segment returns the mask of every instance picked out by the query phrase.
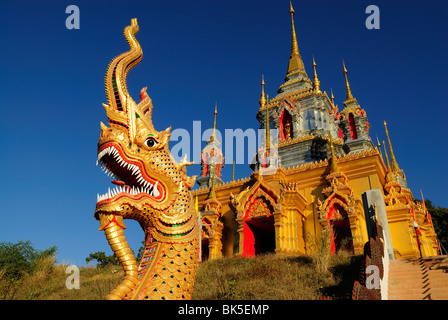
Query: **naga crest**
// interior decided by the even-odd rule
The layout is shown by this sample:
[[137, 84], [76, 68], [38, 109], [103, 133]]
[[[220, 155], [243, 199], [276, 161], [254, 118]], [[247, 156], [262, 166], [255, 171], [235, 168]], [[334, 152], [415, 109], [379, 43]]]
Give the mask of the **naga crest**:
[[[105, 81], [108, 104], [103, 104], [109, 121], [109, 127], [101, 122], [101, 132], [98, 144], [98, 163], [107, 174], [115, 179], [111, 182], [116, 185], [105, 194], [98, 195], [95, 216], [100, 222], [100, 230], [104, 230], [110, 245], [125, 271], [125, 280], [108, 295], [107, 299], [187, 299], [191, 297], [198, 260], [198, 225], [190, 190], [196, 178], [187, 176], [185, 166], [192, 164], [184, 159], [179, 164], [174, 160], [169, 151], [170, 128], [160, 132], [155, 130], [152, 121], [153, 104], [144, 87], [141, 91], [138, 105], [129, 95], [126, 85], [126, 77], [129, 71], [141, 61], [143, 55], [141, 47], [135, 37], [139, 30], [137, 19], [132, 19], [131, 24], [125, 28], [124, 35], [130, 46], [130, 50], [114, 58], [108, 66]], [[138, 221], [145, 232], [145, 251], [139, 267], [128, 245], [123, 230], [125, 226], [122, 219], [133, 219]], [[163, 268], [164, 264], [174, 265], [178, 266], [176, 270]]]

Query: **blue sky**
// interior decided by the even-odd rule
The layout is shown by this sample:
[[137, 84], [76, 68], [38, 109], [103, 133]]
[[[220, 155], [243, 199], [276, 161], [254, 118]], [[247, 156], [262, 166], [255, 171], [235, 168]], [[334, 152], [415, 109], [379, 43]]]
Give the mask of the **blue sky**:
[[[202, 121], [202, 130], [212, 126], [214, 103], [218, 103], [217, 129], [259, 128], [255, 116], [259, 106], [261, 73], [265, 78], [267, 94], [274, 97], [285, 76], [290, 52], [291, 32], [288, 1], [269, 0], [259, 1], [82, 1], [18, 1], [3, 3], [0, 15], [0, 67], [1, 143], [0, 172], [3, 182], [0, 187], [0, 241], [30, 240], [38, 250], [57, 245], [59, 262], [82, 265], [89, 253], [99, 251], [111, 252], [103, 233], [98, 231], [99, 224], [93, 217], [97, 193], [105, 193], [111, 182], [95, 164], [100, 121], [108, 122], [101, 103], [105, 103], [104, 77], [109, 60], [128, 49], [122, 33], [132, 18], [137, 17], [141, 29], [137, 37], [143, 47], [144, 59], [128, 76], [128, 90], [137, 101], [140, 89], [146, 85], [154, 104], [153, 121], [156, 129], [161, 130], [169, 126], [192, 130], [193, 121]], [[447, 147], [446, 137], [448, 72], [446, 30], [448, 6], [441, 1], [295, 1], [295, 24], [300, 50], [308, 75], [312, 76], [312, 54], [316, 60], [321, 89], [328, 92], [332, 88], [340, 110], [345, 99], [345, 87], [341, 62], [344, 57], [353, 94], [365, 110], [372, 126], [371, 138], [385, 139], [383, 120], [387, 122], [398, 164], [406, 172], [408, 184], [416, 198], [420, 198], [420, 190], [437, 205], [448, 207], [448, 199], [445, 195]], [[366, 6], [376, 4], [380, 10], [380, 30], [369, 30], [365, 28]], [[65, 8], [72, 3], [80, 8], [80, 30], [67, 30]], [[125, 232], [133, 249], [137, 250], [144, 235], [137, 223], [126, 221], [128, 228]], [[248, 177], [250, 170], [247, 164], [236, 166], [236, 178]], [[223, 171], [223, 180], [231, 180], [232, 168], [229, 164]], [[200, 165], [193, 165], [188, 171], [190, 175], [199, 174]]]

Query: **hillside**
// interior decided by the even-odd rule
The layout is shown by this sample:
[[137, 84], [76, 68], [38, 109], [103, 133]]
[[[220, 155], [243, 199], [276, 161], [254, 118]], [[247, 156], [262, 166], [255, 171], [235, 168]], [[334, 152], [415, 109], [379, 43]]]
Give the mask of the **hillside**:
[[[250, 259], [234, 257], [202, 262], [199, 266], [193, 296], [194, 300], [272, 300], [276, 299], [287, 300], [311, 300], [318, 299], [324, 295], [331, 296], [335, 298], [349, 298], [354, 279], [359, 269], [359, 257], [341, 254], [331, 257], [328, 263], [328, 268], [319, 268], [313, 259], [304, 256], [296, 257], [282, 257], [270, 254]], [[69, 275], [65, 273], [66, 266], [54, 264], [52, 260], [43, 261], [36, 272], [32, 275], [26, 276], [21, 284], [16, 286], [15, 290], [9, 289], [8, 299], [23, 300], [96, 300], [104, 299], [110, 290], [120, 283], [123, 273], [120, 266], [110, 266], [98, 269], [93, 267], [80, 268], [80, 289], [68, 290], [65, 285], [66, 280]], [[0, 288], [6, 284], [0, 279]]]

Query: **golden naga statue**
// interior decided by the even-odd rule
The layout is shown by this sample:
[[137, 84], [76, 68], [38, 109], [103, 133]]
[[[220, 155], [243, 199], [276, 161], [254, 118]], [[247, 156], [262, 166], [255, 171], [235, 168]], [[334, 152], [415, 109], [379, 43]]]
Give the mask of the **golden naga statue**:
[[[140, 93], [140, 101], [137, 105], [127, 91], [126, 82], [127, 73], [142, 60], [142, 50], [135, 36], [140, 30], [136, 19], [132, 19], [131, 24], [125, 28], [124, 33], [131, 49], [115, 58], [109, 64], [105, 80], [108, 105], [103, 104], [106, 110], [110, 128], [101, 123], [101, 132], [98, 144], [98, 162], [106, 173], [116, 179], [112, 182], [117, 186], [103, 195], [99, 194], [94, 217], [100, 221], [100, 230], [104, 230], [107, 239], [114, 253], [123, 267], [125, 274], [124, 280], [108, 294], [107, 299], [191, 299], [198, 262], [198, 225], [191, 190], [196, 177], [187, 176], [185, 166], [193, 164], [184, 159], [179, 164], [172, 158], [168, 146], [171, 128], [159, 132], [154, 129], [152, 121], [152, 102], [144, 87]], [[123, 218], [137, 220], [145, 232], [145, 249], [139, 267], [125, 238]]]

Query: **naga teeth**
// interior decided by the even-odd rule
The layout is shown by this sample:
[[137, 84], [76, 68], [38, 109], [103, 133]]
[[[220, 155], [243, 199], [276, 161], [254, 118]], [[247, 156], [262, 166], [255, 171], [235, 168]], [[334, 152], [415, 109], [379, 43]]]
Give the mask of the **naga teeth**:
[[102, 160], [103, 156], [108, 155], [112, 155], [115, 159], [116, 163], [120, 165], [124, 168], [131, 172], [136, 179], [140, 186], [133, 186], [132, 188], [129, 186], [119, 186], [116, 188], [111, 190], [109, 188], [107, 193], [103, 194], [104, 195], [97, 194], [97, 202], [112, 198], [116, 196], [121, 193], [123, 193], [135, 196], [139, 194], [144, 193], [148, 194], [154, 197], [158, 197], [160, 194], [159, 190], [157, 189], [158, 183], [157, 181], [154, 185], [147, 181], [143, 176], [139, 166], [133, 163], [129, 163], [122, 159], [120, 153], [116, 148], [112, 146], [108, 146], [108, 147], [100, 151], [97, 158], [96, 165], [100, 165], [102, 170], [108, 177], [112, 177], [116, 180], [121, 180], [115, 173], [110, 171]]
[[157, 188], [158, 184], [158, 181], [157, 181], [154, 186], [152, 192], [152, 194], [151, 195], [155, 197], [159, 196], [160, 193], [159, 192]]
[[157, 188], [158, 182], [156, 182], [154, 186], [152, 184], [148, 183], [147, 184], [148, 186], [137, 187], [133, 186], [132, 188], [128, 186], [118, 186], [112, 189], [109, 188], [107, 193], [102, 195], [98, 194], [97, 195], [97, 202], [115, 197], [116, 196], [121, 193], [124, 193], [129, 194], [135, 196], [142, 193], [145, 193], [150, 195], [156, 197], [160, 195], [160, 193]]

